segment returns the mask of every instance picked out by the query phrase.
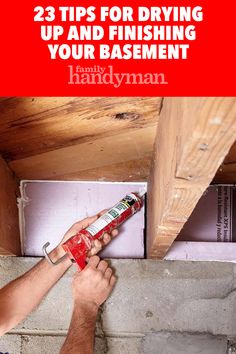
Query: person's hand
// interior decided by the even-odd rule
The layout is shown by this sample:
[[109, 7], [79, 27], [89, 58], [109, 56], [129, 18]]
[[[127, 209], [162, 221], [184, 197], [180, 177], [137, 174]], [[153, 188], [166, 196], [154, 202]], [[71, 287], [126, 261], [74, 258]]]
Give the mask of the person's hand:
[[102, 260], [102, 262], [98, 256], [92, 256], [83, 271], [77, 272], [74, 278], [72, 285], [73, 294], [75, 305], [87, 307], [94, 307], [97, 309], [107, 299], [111, 292], [116, 282], [116, 278], [113, 274], [113, 272], [106, 261]]
[[[95, 221], [108, 210], [103, 210], [98, 214], [94, 216], [86, 218], [73, 224], [69, 230], [67, 231], [62, 240], [59, 245], [61, 245], [65, 242], [70, 238], [75, 235], [82, 229], [86, 228], [87, 227]], [[115, 229], [111, 232], [111, 234], [106, 233], [104, 234], [102, 239], [96, 240], [93, 241], [92, 247], [88, 255], [89, 256], [95, 255], [96, 254], [105, 246], [110, 242], [112, 238], [118, 235], [118, 231], [119, 230]]]
[[[54, 253], [56, 253], [56, 257], [57, 259], [61, 257], [65, 254], [65, 252], [61, 245], [68, 240], [73, 236], [75, 236], [80, 230], [84, 229], [90, 225], [108, 210], [102, 210], [99, 214], [92, 216], [77, 222], [70, 227], [63, 237], [63, 238], [60, 243], [57, 247]], [[112, 230], [111, 234], [106, 233], [104, 234], [102, 239], [96, 240], [93, 241], [92, 247], [88, 255], [88, 257], [89, 257], [98, 253], [105, 246], [110, 242], [112, 238], [118, 235], [118, 230], [114, 229], [115, 230]]]

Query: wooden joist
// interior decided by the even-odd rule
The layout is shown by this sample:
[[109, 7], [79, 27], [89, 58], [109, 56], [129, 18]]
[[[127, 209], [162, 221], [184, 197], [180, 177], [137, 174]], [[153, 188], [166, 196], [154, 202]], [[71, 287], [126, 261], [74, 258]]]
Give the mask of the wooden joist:
[[21, 251], [19, 230], [18, 221], [17, 198], [17, 184], [16, 180], [14, 176], [3, 159], [0, 157], [0, 215], [0, 255], [20, 255]]
[[149, 183], [148, 200], [147, 250], [149, 258], [163, 258], [191, 213], [202, 194], [212, 180], [218, 168], [224, 159], [236, 137], [236, 98], [165, 98], [159, 121]]

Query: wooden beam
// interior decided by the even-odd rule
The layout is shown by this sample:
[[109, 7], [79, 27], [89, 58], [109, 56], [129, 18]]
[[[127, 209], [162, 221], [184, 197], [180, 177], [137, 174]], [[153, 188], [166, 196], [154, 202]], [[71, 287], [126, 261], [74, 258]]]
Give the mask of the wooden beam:
[[99, 138], [112, 137], [115, 139], [116, 135], [123, 133], [131, 132], [135, 129], [150, 127], [156, 129], [161, 102], [161, 98], [153, 97], [115, 97], [39, 97], [35, 98], [29, 97], [23, 98], [17, 97], [0, 101], [0, 151], [3, 157], [9, 161], [21, 159], [70, 146], [93, 142], [95, 140]]
[[18, 219], [17, 200], [17, 184], [16, 180], [14, 176], [3, 159], [0, 156], [0, 181], [1, 185], [0, 192], [0, 255], [21, 255], [20, 239]]
[[213, 181], [215, 183], [220, 183], [235, 184], [236, 182], [236, 141], [232, 146], [223, 163], [218, 170], [215, 177]]
[[[0, 248], [0, 256], [16, 256], [16, 254], [15, 253], [11, 253], [10, 251], [5, 249], [1, 247]], [[19, 254], [21, 253], [17, 254], [17, 255], [21, 255]]]
[[166, 253], [195, 207], [203, 192], [207, 188], [234, 141], [236, 136], [236, 98], [165, 98], [159, 121], [149, 184], [148, 199], [148, 231], [147, 243], [148, 257], [162, 259]]
[[[130, 175], [129, 168], [131, 161], [137, 161], [141, 162], [149, 159], [152, 154], [156, 128], [150, 127], [135, 129], [117, 134], [115, 138], [112, 136], [93, 139], [93, 141], [67, 147], [18, 160], [15, 160], [9, 163], [10, 167], [20, 179], [63, 179], [63, 176], [77, 176], [81, 175], [83, 179], [88, 179], [91, 174], [91, 170], [96, 170], [94, 176], [97, 179], [108, 180], [111, 173], [108, 166], [118, 164], [124, 167], [112, 175], [118, 180], [128, 180]], [[142, 171], [141, 165], [138, 170]], [[86, 177], [87, 170], [88, 172], [87, 178]]]
[[224, 161], [224, 164], [236, 163], [236, 141], [235, 141], [226, 157]]

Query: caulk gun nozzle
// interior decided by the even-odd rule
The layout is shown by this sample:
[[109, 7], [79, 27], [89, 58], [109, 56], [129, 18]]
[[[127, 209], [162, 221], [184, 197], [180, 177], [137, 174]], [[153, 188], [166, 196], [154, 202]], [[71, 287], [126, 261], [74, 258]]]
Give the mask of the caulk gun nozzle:
[[145, 195], [147, 191], [146, 188], [143, 188], [139, 190], [138, 194], [141, 199], [144, 195]]

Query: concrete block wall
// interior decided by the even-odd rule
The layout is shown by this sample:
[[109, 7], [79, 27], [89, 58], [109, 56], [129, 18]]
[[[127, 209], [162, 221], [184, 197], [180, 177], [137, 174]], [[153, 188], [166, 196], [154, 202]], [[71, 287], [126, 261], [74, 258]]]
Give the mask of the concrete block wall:
[[[235, 276], [236, 266], [229, 263], [165, 261], [161, 262], [149, 260], [112, 260], [111, 264], [116, 270], [118, 281], [116, 287], [111, 296], [104, 306], [97, 321], [95, 354], [134, 354], [138, 353], [151, 354], [178, 354], [182, 353], [195, 354], [232, 354], [236, 352], [235, 340], [236, 336], [236, 280]], [[9, 334], [0, 339], [0, 353], [19, 354], [35, 353], [40, 354], [58, 353], [63, 342], [69, 325], [72, 308], [70, 285], [75, 269], [71, 268], [50, 292], [38, 309]], [[0, 258], [0, 287], [20, 275], [34, 265], [39, 260], [34, 258]]]

